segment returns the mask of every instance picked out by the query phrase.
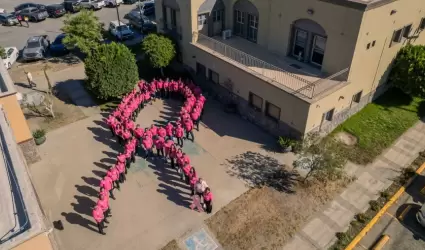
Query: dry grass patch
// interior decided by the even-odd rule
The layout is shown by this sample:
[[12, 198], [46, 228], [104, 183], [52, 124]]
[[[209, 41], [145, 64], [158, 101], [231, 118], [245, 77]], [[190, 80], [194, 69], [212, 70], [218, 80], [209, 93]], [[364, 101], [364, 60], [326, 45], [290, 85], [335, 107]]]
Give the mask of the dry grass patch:
[[181, 249], [178, 245], [176, 240], [173, 240], [171, 241], [165, 246], [160, 250], [181, 250]]
[[315, 182], [308, 185], [297, 182], [294, 188], [295, 193], [280, 192], [270, 187], [255, 188], [251, 189], [233, 201], [210, 218], [206, 222], [219, 241], [225, 249], [280, 249], [312, 215], [344, 188], [349, 182], [346, 178], [332, 182], [322, 183]]

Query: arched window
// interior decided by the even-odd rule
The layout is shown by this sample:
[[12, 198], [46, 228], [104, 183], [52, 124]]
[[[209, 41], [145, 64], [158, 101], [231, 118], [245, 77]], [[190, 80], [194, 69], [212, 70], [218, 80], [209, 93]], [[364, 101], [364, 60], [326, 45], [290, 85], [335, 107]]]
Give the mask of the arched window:
[[257, 42], [259, 22], [259, 14], [258, 10], [254, 4], [248, 0], [239, 0], [233, 5], [234, 19], [234, 34], [245, 38], [253, 42]]
[[292, 41], [292, 45], [290, 55], [298, 59], [298, 60], [310, 63], [318, 67], [321, 67], [323, 62], [326, 46], [327, 37], [326, 32], [321, 25], [309, 19], [299, 19], [293, 23]]

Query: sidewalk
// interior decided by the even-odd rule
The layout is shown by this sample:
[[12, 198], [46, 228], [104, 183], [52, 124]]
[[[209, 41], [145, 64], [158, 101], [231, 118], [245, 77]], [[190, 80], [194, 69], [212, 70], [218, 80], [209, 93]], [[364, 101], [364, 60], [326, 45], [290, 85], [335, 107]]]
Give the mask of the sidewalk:
[[319, 213], [312, 218], [294, 235], [292, 240], [284, 247], [284, 250], [292, 250], [301, 249], [305, 250], [314, 249], [328, 249], [336, 240], [335, 232], [343, 232], [347, 229], [355, 214], [365, 212], [369, 206], [369, 201], [377, 198], [380, 192], [390, 186], [394, 178], [398, 176], [403, 168], [408, 166], [417, 156], [419, 152], [425, 149], [425, 123], [420, 121], [402, 135], [390, 148], [385, 151], [372, 163], [365, 166], [361, 166], [351, 163], [347, 163], [346, 170], [349, 175], [357, 176], [357, 180], [350, 184], [347, 189], [333, 200]]

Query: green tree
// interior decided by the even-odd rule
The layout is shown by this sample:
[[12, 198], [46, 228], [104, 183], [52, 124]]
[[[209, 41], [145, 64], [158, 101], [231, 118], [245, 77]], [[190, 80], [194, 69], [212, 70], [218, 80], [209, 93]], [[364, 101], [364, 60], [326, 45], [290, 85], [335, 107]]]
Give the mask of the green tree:
[[142, 48], [146, 55], [152, 67], [161, 69], [161, 73], [164, 77], [163, 68], [168, 66], [169, 64], [175, 56], [176, 52], [174, 44], [170, 39], [164, 36], [155, 34], [150, 34], [143, 40], [142, 44]]
[[1, 46], [0, 47], [0, 58], [5, 59], [6, 57], [6, 53], [5, 49]]
[[114, 43], [108, 44], [102, 44], [94, 48], [91, 53], [89, 53], [85, 61], [85, 71], [87, 76], [86, 87], [90, 90], [100, 99], [108, 99], [122, 96], [122, 95], [127, 93], [133, 89], [139, 78], [135, 57], [125, 45]]
[[100, 23], [98, 18], [93, 12], [88, 10], [83, 10], [77, 15], [72, 16], [68, 14], [65, 19], [63, 28], [61, 30], [67, 35], [63, 40], [63, 42], [68, 49], [72, 49], [78, 46], [81, 50], [83, 52], [87, 54], [94, 48], [100, 44], [102, 37], [103, 24]]
[[389, 78], [389, 82], [394, 86], [398, 87], [406, 93], [413, 96], [425, 97], [425, 46], [421, 45], [407, 45], [401, 49], [398, 53], [391, 71]]

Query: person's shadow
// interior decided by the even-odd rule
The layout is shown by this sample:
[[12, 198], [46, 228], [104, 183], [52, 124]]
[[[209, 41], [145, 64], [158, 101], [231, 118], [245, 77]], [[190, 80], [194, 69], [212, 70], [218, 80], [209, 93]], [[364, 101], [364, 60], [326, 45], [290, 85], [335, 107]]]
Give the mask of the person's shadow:
[[[61, 215], [64, 216], [64, 217], [68, 223], [72, 224], [76, 224], [86, 228], [92, 231], [96, 232], [98, 231], [94, 228], [92, 227], [96, 227], [96, 224], [92, 221], [82, 217], [81, 215], [73, 212], [68, 213], [64, 212], [62, 212]], [[64, 226], [64, 229], [66, 229], [66, 226]]]

